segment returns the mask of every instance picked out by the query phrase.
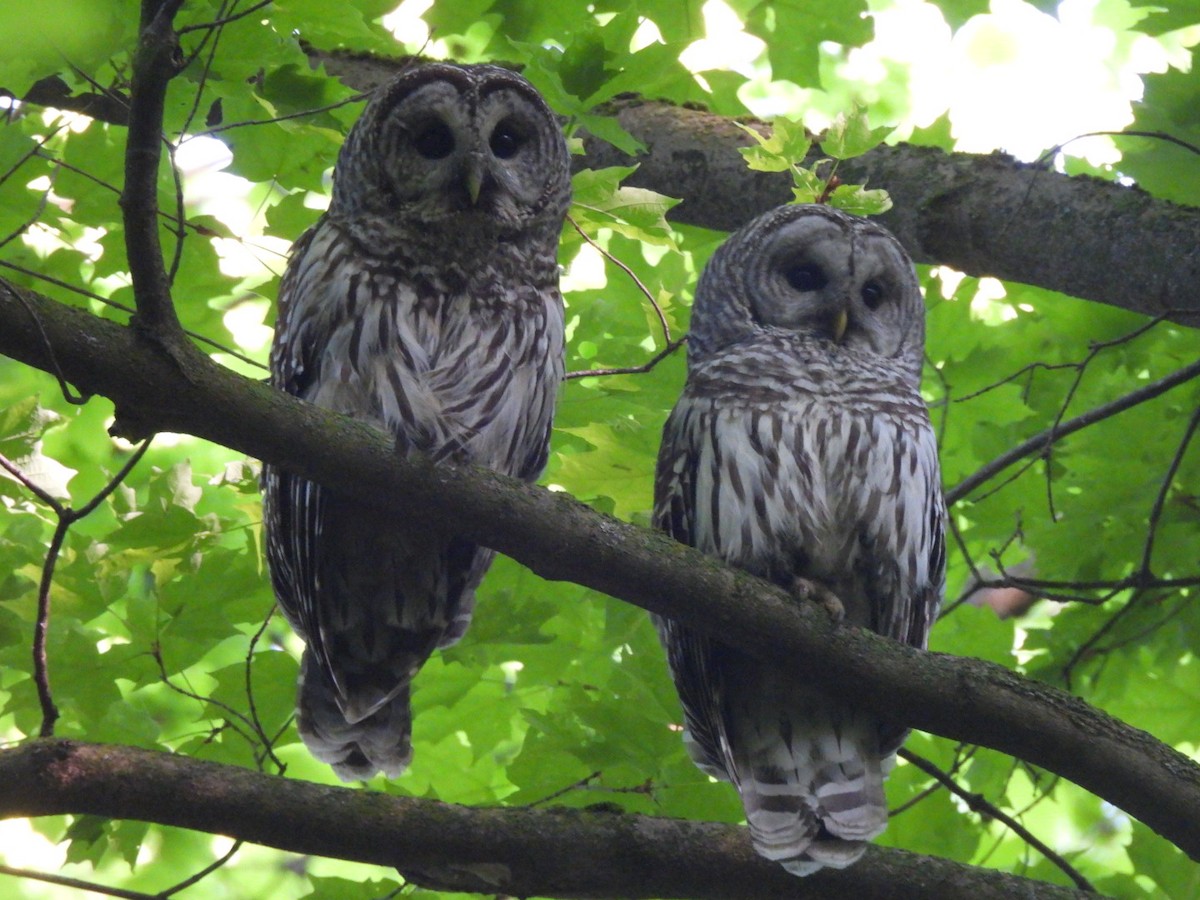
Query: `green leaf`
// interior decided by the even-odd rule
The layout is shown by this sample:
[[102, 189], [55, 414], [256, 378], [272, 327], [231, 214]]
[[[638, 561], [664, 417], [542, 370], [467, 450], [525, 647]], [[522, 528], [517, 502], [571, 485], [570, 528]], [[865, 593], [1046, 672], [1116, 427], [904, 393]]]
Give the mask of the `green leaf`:
[[1132, 839], [1127, 852], [1138, 873], [1152, 880], [1169, 900], [1187, 900], [1196, 896], [1200, 888], [1200, 870], [1178, 849], [1139, 823], [1134, 823]]
[[619, 183], [634, 172], [634, 168], [615, 167], [602, 170], [582, 170], [573, 177], [572, 219], [588, 234], [600, 228], [607, 228], [628, 238], [650, 244], [673, 247], [675, 243], [671, 227], [664, 215], [680, 201], [642, 188], [623, 186]]
[[825, 197], [828, 185], [826, 179], [818, 174], [811, 168], [802, 168], [798, 167], [793, 170], [793, 195], [795, 203], [819, 203]]
[[21, 36], [20, 40], [10, 41], [0, 64], [0, 83], [18, 97], [24, 96], [34, 82], [65, 70], [64, 60], [69, 60], [81, 71], [87, 71], [107, 60], [120, 55], [131, 46], [136, 33], [137, 5], [133, 0], [117, 0], [102, 5], [83, 0], [64, 0], [52, 6], [44, 5], [0, 4], [0, 33]]
[[856, 106], [852, 112], [839, 114], [834, 121], [818, 140], [823, 152], [836, 159], [843, 160], [859, 156], [881, 144], [895, 128], [888, 126], [872, 129], [869, 124], [867, 110], [862, 106]]
[[759, 171], [787, 171], [803, 162], [812, 146], [811, 137], [802, 124], [784, 119], [778, 119], [772, 123], [771, 133], [765, 137], [757, 129], [735, 122], [740, 129], [755, 139], [756, 146], [739, 148], [739, 152], [745, 157], [750, 168]]
[[91, 815], [77, 815], [68, 828], [64, 837], [69, 843], [66, 856], [68, 861], [74, 863], [85, 862], [98, 863], [108, 851], [112, 821], [103, 817]]
[[[65, 422], [64, 418], [54, 411], [42, 408], [37, 396], [28, 398], [0, 411], [0, 453], [30, 482], [56, 499], [65, 500], [70, 498], [69, 483], [78, 472], [63, 465], [43, 452], [43, 437], [51, 429]], [[21, 497], [28, 493], [12, 474], [0, 468], [0, 493], [13, 497]]]
[[880, 189], [869, 189], [859, 185], [839, 185], [829, 196], [828, 201], [830, 205], [860, 216], [878, 215], [892, 208], [892, 201], [887, 191]]
[[754, 4], [745, 20], [747, 31], [761, 38], [767, 43], [772, 75], [775, 79], [785, 79], [805, 87], [820, 85], [819, 46], [825, 40], [848, 46], [860, 46], [870, 40], [873, 31], [866, 4], [857, 0], [786, 0], [786, 2], [759, 2]]
[[38, 396], [30, 396], [0, 411], [0, 454], [10, 458], [17, 458], [26, 456], [34, 451], [48, 430], [65, 422], [64, 417], [52, 410], [41, 407]]

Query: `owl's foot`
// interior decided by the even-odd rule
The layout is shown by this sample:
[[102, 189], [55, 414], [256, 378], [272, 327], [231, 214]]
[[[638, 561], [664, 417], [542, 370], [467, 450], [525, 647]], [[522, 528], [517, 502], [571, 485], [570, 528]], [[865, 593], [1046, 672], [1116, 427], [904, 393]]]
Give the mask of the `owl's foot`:
[[845, 619], [845, 609], [843, 604], [835, 594], [819, 582], [802, 578], [794, 578], [791, 584], [790, 592], [798, 601], [815, 603], [826, 611], [835, 625], [839, 624]]

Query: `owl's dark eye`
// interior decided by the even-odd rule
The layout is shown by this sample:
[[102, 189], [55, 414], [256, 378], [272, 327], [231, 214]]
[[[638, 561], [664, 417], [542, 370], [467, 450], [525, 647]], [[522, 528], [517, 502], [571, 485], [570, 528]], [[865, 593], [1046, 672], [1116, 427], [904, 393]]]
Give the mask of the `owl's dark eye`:
[[812, 264], [805, 264], [789, 268], [785, 274], [788, 283], [796, 290], [802, 292], [809, 292], [818, 290], [826, 286], [828, 279], [820, 267]]
[[422, 126], [416, 133], [412, 143], [418, 154], [427, 160], [436, 160], [445, 158], [453, 152], [455, 145], [453, 133], [444, 122], [433, 120]]
[[885, 298], [883, 287], [877, 281], [869, 281], [861, 288], [861, 295], [864, 302], [869, 309], [874, 310], [879, 307]]
[[489, 146], [493, 155], [499, 159], [505, 160], [514, 157], [525, 142], [524, 136], [515, 128], [511, 122], [503, 121], [493, 131], [489, 141]]

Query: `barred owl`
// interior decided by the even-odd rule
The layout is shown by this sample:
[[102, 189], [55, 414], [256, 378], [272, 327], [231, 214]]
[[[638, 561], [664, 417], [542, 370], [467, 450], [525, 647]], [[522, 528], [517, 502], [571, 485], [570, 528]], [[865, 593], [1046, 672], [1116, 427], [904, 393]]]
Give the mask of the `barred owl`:
[[[532, 482], [546, 464], [555, 397], [563, 374], [563, 308], [558, 286], [557, 243], [570, 198], [568, 152], [555, 117], [535, 89], [520, 76], [495, 66], [431, 64], [409, 70], [379, 89], [351, 130], [337, 160], [330, 209], [296, 244], [282, 282], [277, 329], [269, 363], [274, 386], [313, 403], [370, 422], [394, 436], [398, 452], [424, 454], [437, 461], [482, 465]], [[411, 760], [410, 681], [433, 652], [457, 641], [468, 628], [476, 590], [494, 554], [456, 535], [412, 524], [404, 513], [369, 506], [270, 465], [263, 477], [267, 555], [274, 590], [283, 613], [306, 643], [298, 689], [298, 729], [309, 750], [345, 780], [400, 774]]]
[[[892, 235], [870, 222], [821, 205], [779, 207], [736, 231], [711, 259], [697, 287], [689, 342], [687, 386], [665, 425], [656, 474], [654, 523], [678, 540], [790, 589], [803, 577], [832, 590], [845, 621], [923, 648], [941, 600], [944, 576], [944, 512], [935, 439], [919, 389], [923, 361], [924, 308], [911, 261]], [[684, 742], [699, 768], [738, 787], [755, 850], [797, 875], [852, 864], [887, 824], [883, 779], [907, 733], [841, 701], [835, 694], [710, 638], [677, 621], [654, 617], [685, 714]]]

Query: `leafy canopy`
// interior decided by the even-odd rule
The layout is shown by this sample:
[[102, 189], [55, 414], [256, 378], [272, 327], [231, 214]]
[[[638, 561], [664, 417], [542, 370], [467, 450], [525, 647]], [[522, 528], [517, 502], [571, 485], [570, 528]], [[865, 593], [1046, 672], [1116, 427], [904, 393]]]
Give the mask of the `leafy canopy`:
[[[988, 659], [1070, 689], [1123, 719], [1193, 753], [1200, 712], [1200, 606], [1196, 602], [1200, 450], [1185, 443], [1200, 389], [1193, 383], [1088, 429], [992, 479], [954, 507], [947, 612], [933, 633], [933, 649]], [[47, 652], [61, 735], [153, 747], [330, 783], [333, 775], [303, 752], [291, 721], [299, 643], [276, 615], [263, 567], [256, 462], [188, 437], [160, 435], [128, 477], [67, 532], [53, 572]], [[631, 811], [736, 822], [742, 815], [733, 791], [704, 777], [687, 759], [677, 733], [678, 708], [649, 619], [635, 608], [568, 584], [549, 584], [502, 558], [487, 577], [469, 637], [432, 660], [417, 680], [414, 767], [399, 780], [372, 789], [479, 805], [614, 803]], [[779, 113], [773, 132], [749, 127], [748, 166], [793, 174], [797, 201], [826, 200], [864, 214], [887, 209], [886, 185], [839, 185], [834, 164], [897, 135], [952, 150], [956, 125], [945, 114], [920, 122], [916, 58], [878, 57], [887, 77], [862, 79], [851, 64], [900, 5], [848, 0], [780, 4], [733, 0], [724, 9], [756, 49], [740, 68], [707, 67], [685, 53], [704, 37], [713, 5], [669, 0], [537, 3], [476, 0], [435, 4], [400, 19], [433, 35], [428, 49], [464, 61], [499, 59], [519, 64], [576, 133], [582, 128], [630, 152], [638, 145], [600, 105], [626, 91], [744, 118], [761, 101]], [[380, 23], [393, 3], [280, 0], [241, 19], [252, 5], [196, 0], [184, 5], [178, 24], [229, 23], [184, 36], [191, 61], [169, 93], [165, 128], [183, 157], [193, 136], [210, 134], [231, 153], [224, 172], [194, 172], [182, 181], [184, 228], [176, 228], [180, 182], [164, 167], [158, 195], [179, 317], [224, 362], [259, 378], [286, 248], [320, 214], [337, 148], [360, 108], [351, 89], [311, 63], [304, 50], [409, 53]], [[659, 431], [683, 381], [680, 352], [641, 374], [582, 374], [643, 365], [685, 333], [693, 284], [722, 235], [666, 221], [674, 199], [622, 184], [632, 169], [581, 170], [562, 246], [571, 379], [563, 390], [545, 482], [626, 520], [647, 521]], [[929, 310], [926, 392], [939, 432], [948, 488], [1035, 432], [1124, 395], [1200, 356], [1194, 331], [1038, 289], [921, 267]], [[120, 206], [125, 128], [30, 105], [15, 107], [0, 129], [0, 275], [123, 322], [132, 303]], [[917, 733], [908, 746], [1051, 844], [1100, 889], [1122, 897], [1194, 897], [1200, 878], [1176, 849], [1079, 789], [1000, 754]], [[0, 453], [44, 493], [78, 510], [105, 488], [134, 450], [106, 434], [113, 410], [105, 399], [69, 404], [52, 377], [0, 360]], [[139, 3], [66, 1], [0, 9], [0, 33], [24, 36], [0, 57], [0, 85], [17, 97], [54, 72], [74, 93], [126, 88]], [[33, 822], [4, 825], [4, 845], [44, 854], [43, 866], [133, 890], [159, 891], [209, 864], [228, 843], [159, 826], [80, 817]], [[10, 741], [38, 733], [41, 717], [29, 659], [40, 578], [59, 515], [24, 484], [0, 474], [0, 730]], [[1069, 878], [996, 819], [971, 813], [915, 766], [900, 763], [888, 783], [895, 814], [883, 843], [1065, 883]], [[1134, 125], [1195, 142], [1200, 83], [1185, 70], [1200, 5], [1098, 0], [1093, 19], [1110, 25], [1117, 60], [1153, 36], [1178, 64], [1150, 77]], [[297, 867], [267, 849], [244, 847], [194, 891], [277, 897], [386, 896], [396, 885], [376, 870], [318, 858]], [[1200, 167], [1159, 140], [1117, 138], [1106, 165], [1064, 155], [1067, 171], [1133, 178], [1159, 197], [1200, 204]], [[977, 0], [908, 5], [946, 31], [978, 27], [988, 6]], [[1110, 587], [1144, 568], [1163, 584], [1139, 589]], [[32, 882], [9, 881], [5, 896], [44, 896]], [[1010, 593], [970, 591], [980, 581], [1010, 584]]]

